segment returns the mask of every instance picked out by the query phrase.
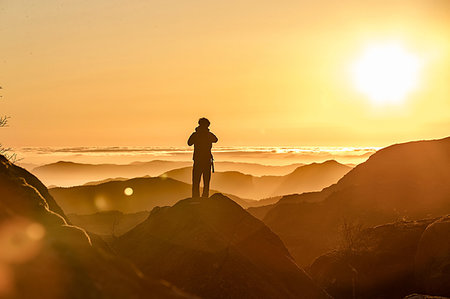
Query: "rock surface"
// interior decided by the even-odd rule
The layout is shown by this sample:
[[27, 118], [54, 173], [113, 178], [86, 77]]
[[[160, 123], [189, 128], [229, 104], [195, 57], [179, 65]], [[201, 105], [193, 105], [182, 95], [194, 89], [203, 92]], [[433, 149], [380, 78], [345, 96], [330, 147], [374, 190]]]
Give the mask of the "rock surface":
[[184, 298], [188, 297], [170, 286], [143, 276], [130, 264], [106, 251], [106, 247], [97, 247], [95, 235], [92, 240], [84, 230], [68, 224], [62, 211], [39, 180], [26, 171], [12, 164], [0, 155], [0, 297], [5, 298], [119, 298]]
[[274, 234], [259, 220], [255, 218], [230, 199], [220, 194], [216, 194], [206, 199], [187, 199], [180, 201], [172, 207], [154, 208], [147, 220], [119, 238], [116, 244], [117, 251], [131, 259], [144, 273], [164, 279], [189, 292], [207, 298], [328, 298], [327, 294], [314, 284], [304, 271], [297, 266], [279, 238]]
[[437, 294], [445, 296], [450, 296], [450, 215], [437, 220], [427, 227], [422, 236], [419, 243], [415, 263], [415, 268], [417, 279], [422, 285], [427, 294]]
[[308, 271], [314, 279], [335, 298], [352, 298], [354, 292], [358, 298], [400, 298], [412, 293], [422, 293], [443, 296], [449, 296], [450, 290], [450, 279], [448, 270], [450, 263], [450, 232], [449, 225], [450, 216], [415, 221], [403, 221], [378, 226], [361, 231], [352, 247], [330, 252], [316, 259]]

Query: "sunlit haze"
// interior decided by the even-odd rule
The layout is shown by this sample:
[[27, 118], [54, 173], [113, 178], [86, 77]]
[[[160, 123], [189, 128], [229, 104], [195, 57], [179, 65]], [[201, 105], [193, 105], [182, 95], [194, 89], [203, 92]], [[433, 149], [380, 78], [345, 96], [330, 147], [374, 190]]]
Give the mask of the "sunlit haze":
[[450, 298], [450, 0], [225, 0], [0, 0], [0, 299], [175, 298], [341, 299], [346, 298]]
[[358, 59], [353, 67], [353, 74], [356, 86], [360, 91], [368, 96], [372, 102], [376, 104], [387, 103], [402, 103], [406, 98], [409, 93], [418, 87], [420, 64], [419, 58], [408, 52], [399, 44], [370, 45], [359, 59]]
[[184, 146], [199, 117], [206, 116], [211, 120], [211, 129], [219, 138], [219, 146], [361, 146], [378, 147], [409, 140], [446, 137], [450, 126], [449, 73], [450, 5], [448, 1], [242, 1], [109, 1], [3, 0], [0, 5], [0, 30], [2, 37], [0, 60], [1, 112], [11, 117], [9, 127], [0, 130], [2, 143], [9, 147], [146, 146]]

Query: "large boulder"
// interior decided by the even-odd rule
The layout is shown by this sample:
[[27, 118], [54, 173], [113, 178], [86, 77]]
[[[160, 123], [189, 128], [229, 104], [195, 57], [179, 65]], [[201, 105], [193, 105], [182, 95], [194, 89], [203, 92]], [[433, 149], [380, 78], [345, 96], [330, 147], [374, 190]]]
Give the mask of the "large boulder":
[[450, 214], [449, 216], [443, 217], [437, 220], [427, 227], [422, 236], [419, 243], [415, 262], [417, 279], [421, 284], [426, 293], [439, 295], [450, 296]]
[[414, 262], [419, 241], [424, 231], [435, 219], [426, 219], [418, 221], [402, 221], [366, 229], [359, 233], [351, 244], [345, 244], [342, 249], [330, 252], [316, 259], [309, 269], [311, 276], [335, 298], [351, 298], [355, 295], [359, 298], [399, 298], [421, 290], [420, 284], [416, 284], [414, 273]]
[[315, 284], [303, 270], [298, 267], [279, 238], [259, 220], [255, 218], [226, 196], [220, 194], [216, 194], [209, 198], [203, 199], [185, 199], [170, 207], [156, 208], [152, 211], [147, 220], [119, 238], [115, 244], [117, 251], [132, 260], [144, 273], [166, 280], [191, 293], [208, 298], [328, 298], [327, 294]]
[[187, 297], [175, 289], [162, 283], [145, 277], [129, 263], [111, 254], [106, 247], [97, 247], [91, 238], [84, 230], [68, 224], [62, 211], [39, 180], [24, 170], [11, 163], [0, 155], [0, 297], [5, 298], [158, 298], [180, 298]]

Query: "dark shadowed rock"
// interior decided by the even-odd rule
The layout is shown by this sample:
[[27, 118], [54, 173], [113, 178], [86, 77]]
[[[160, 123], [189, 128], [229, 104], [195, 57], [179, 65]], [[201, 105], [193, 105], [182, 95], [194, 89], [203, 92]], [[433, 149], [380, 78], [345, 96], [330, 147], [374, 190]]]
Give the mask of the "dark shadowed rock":
[[130, 258], [144, 273], [164, 279], [189, 292], [207, 298], [328, 298], [326, 294], [312, 282], [302, 269], [297, 266], [279, 238], [266, 227], [262, 222], [255, 218], [230, 199], [220, 194], [216, 194], [206, 199], [187, 199], [180, 201], [172, 207], [154, 208], [147, 220], [119, 238], [116, 243], [117, 250], [123, 255]]
[[417, 294], [412, 294], [405, 297], [403, 298], [406, 299], [448, 299], [448, 297], [436, 296], [431, 295]]
[[437, 220], [427, 227], [422, 236], [419, 243], [416, 258], [416, 273], [417, 279], [424, 289], [427, 294], [437, 294], [445, 296], [450, 296], [450, 215]]
[[107, 240], [121, 235], [128, 231], [143, 221], [148, 217], [149, 213], [148, 211], [144, 211], [136, 213], [127, 214], [117, 211], [108, 211], [106, 212], [101, 212], [93, 214], [85, 215], [69, 214], [68, 217], [73, 224], [98, 235]]
[[435, 219], [426, 219], [418, 221], [405, 221], [382, 225], [361, 231], [351, 246], [330, 252], [316, 259], [309, 269], [309, 272], [314, 279], [335, 298], [352, 298], [354, 291], [358, 298], [399, 298], [420, 290], [420, 285], [416, 284], [414, 274], [414, 261], [419, 241], [426, 228]]
[[112, 255], [100, 247], [95, 246], [85, 231], [67, 223], [61, 210], [52, 199], [43, 185], [32, 175], [7, 161], [4, 157], [0, 157], [0, 297], [5, 298], [115, 298], [181, 298], [186, 296], [171, 287], [160, 282], [148, 279], [127, 262]]

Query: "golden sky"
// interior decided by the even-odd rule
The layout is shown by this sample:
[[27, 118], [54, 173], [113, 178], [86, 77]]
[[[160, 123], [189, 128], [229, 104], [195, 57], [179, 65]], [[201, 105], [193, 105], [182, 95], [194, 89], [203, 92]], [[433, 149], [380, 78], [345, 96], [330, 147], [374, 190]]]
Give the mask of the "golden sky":
[[[84, 1], [28, 0], [0, 0], [0, 78], [1, 94], [0, 111], [11, 116], [10, 127], [0, 129], [0, 140], [8, 146], [184, 145], [198, 118], [208, 116], [221, 145], [263, 145], [382, 146], [407, 140], [437, 138], [450, 135], [450, 0], [306, 1], [287, 1], [241, 0], [237, 1], [107, 0]], [[351, 77], [351, 67], [370, 45], [397, 43], [420, 60], [421, 65], [416, 86], [400, 104], [375, 105], [367, 95], [358, 91]]]

